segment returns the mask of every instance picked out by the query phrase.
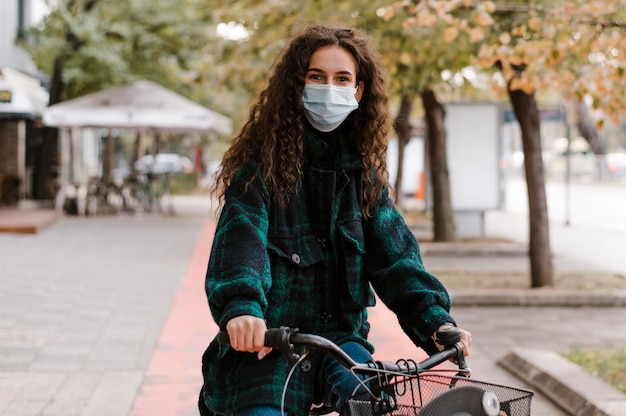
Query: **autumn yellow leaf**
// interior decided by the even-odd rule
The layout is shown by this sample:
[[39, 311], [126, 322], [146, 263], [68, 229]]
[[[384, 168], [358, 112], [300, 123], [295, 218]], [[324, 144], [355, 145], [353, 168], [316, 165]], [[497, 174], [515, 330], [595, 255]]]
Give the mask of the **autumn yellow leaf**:
[[543, 36], [546, 39], [554, 39], [557, 34], [557, 28], [553, 25], [545, 25], [542, 30]]
[[534, 92], [534, 88], [529, 79], [523, 76], [515, 77], [510, 81], [509, 88], [512, 91], [520, 90], [529, 95]]
[[408, 52], [405, 51], [400, 54], [399, 61], [403, 64], [408, 65], [412, 63], [412, 55]]
[[395, 15], [395, 9], [392, 7], [386, 7], [388, 8], [380, 9], [378, 10], [379, 16], [385, 21], [390, 21]]
[[525, 25], [521, 25], [512, 29], [510, 32], [512, 36], [521, 37], [527, 32], [527, 28]]
[[455, 40], [458, 36], [458, 29], [455, 27], [451, 26], [447, 28], [446, 28], [443, 35], [443, 38], [446, 43], [450, 43]]
[[405, 19], [402, 25], [403, 29], [407, 29], [416, 25], [416, 20], [414, 17], [410, 17], [410, 18]]
[[422, 9], [417, 15], [417, 23], [419, 26], [426, 27], [432, 27], [436, 26], [437, 22], [437, 20], [436, 15], [435, 15], [429, 11], [424, 9]]
[[491, 14], [492, 12], [493, 14], [496, 10], [496, 6], [494, 2], [489, 1], [485, 1], [481, 3], [481, 4], [485, 11]]
[[484, 10], [480, 10], [476, 9], [472, 14], [472, 19], [477, 25], [482, 26], [486, 26], [491, 25], [494, 23], [493, 19], [489, 13], [488, 13]]
[[474, 27], [469, 30], [468, 34], [469, 36], [470, 42], [474, 43], [479, 42], [483, 40], [485, 36], [484, 31], [482, 27]]
[[536, 31], [538, 31], [541, 27], [544, 22], [544, 20], [538, 17], [533, 17], [528, 20], [527, 24], [530, 29]]

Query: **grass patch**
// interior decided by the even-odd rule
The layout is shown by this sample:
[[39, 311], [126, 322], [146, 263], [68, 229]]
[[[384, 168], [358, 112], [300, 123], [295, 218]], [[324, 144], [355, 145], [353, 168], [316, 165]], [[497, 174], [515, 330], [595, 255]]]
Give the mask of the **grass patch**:
[[604, 381], [615, 388], [626, 393], [626, 348], [618, 349], [576, 349], [570, 352], [561, 355], [578, 365], [590, 373]]

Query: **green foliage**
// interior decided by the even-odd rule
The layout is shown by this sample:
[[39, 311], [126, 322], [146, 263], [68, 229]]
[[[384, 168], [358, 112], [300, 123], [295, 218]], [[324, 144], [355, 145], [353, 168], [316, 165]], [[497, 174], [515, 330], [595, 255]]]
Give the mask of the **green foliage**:
[[196, 62], [197, 82], [201, 89], [215, 91], [223, 105], [229, 105], [228, 113], [234, 116], [236, 126], [247, 116], [247, 109], [263, 86], [274, 60], [291, 32], [305, 24], [317, 21], [334, 24], [359, 27], [369, 32], [381, 54], [382, 61], [388, 70], [392, 94], [398, 97], [404, 93], [416, 97], [426, 85], [437, 86], [448, 91], [471, 87], [469, 82], [460, 82], [462, 75], [443, 80], [440, 73], [447, 69], [454, 75], [470, 63], [470, 54], [474, 47], [465, 36], [460, 36], [456, 43], [450, 44], [442, 41], [445, 26], [421, 27], [406, 25], [405, 20], [410, 17], [409, 11], [399, 12], [385, 19], [385, 11], [391, 0], [265, 0], [238, 0], [224, 1], [211, 1], [213, 8], [211, 27], [230, 22], [241, 25], [249, 31], [249, 37], [243, 41], [217, 38], [208, 48], [204, 60]]
[[287, 0], [242, 0], [226, 1], [218, 0], [209, 2], [212, 8], [210, 27], [214, 30], [221, 24], [239, 25], [249, 33], [245, 40], [235, 40], [217, 37], [207, 46], [204, 58], [193, 64], [197, 74], [196, 81], [200, 89], [213, 91], [222, 103], [228, 106], [237, 126], [247, 117], [247, 110], [265, 84], [269, 72], [277, 56], [283, 47], [291, 32], [312, 21], [318, 21], [357, 26], [364, 25], [363, 11], [372, 9], [370, 3], [364, 0], [352, 1], [308, 0], [297, 1]]
[[[65, 88], [60, 98], [65, 100], [109, 87], [123, 84], [139, 79], [151, 80], [182, 93], [192, 90], [181, 82], [182, 74], [189, 69], [189, 62], [195, 58], [199, 39], [204, 37], [205, 26], [198, 19], [196, 0], [173, 1], [169, 0], [130, 0], [123, 2], [112, 0], [60, 0], [41, 25], [33, 31], [35, 43], [27, 47], [38, 67], [52, 77], [55, 64], [62, 64], [61, 78]], [[200, 30], [203, 36], [197, 36]]]
[[[245, 120], [249, 106], [263, 87], [276, 57], [292, 31], [312, 21], [360, 27], [369, 32], [379, 49], [390, 76], [392, 93], [417, 95], [425, 85], [442, 85], [451, 91], [462, 85], [458, 76], [442, 80], [441, 73], [446, 69], [455, 74], [470, 62], [471, 45], [462, 34], [452, 45], [443, 41], [445, 25], [425, 26], [405, 25], [411, 11], [399, 11], [393, 16], [385, 16], [389, 0], [131, 0], [123, 2], [115, 0], [59, 0], [51, 13], [33, 33], [36, 43], [28, 48], [41, 70], [53, 77], [55, 65], [61, 63], [63, 87], [61, 101], [88, 93], [142, 79], [152, 80], [233, 118], [235, 129]], [[217, 32], [224, 24], [243, 28], [248, 36], [242, 39], [232, 39]]]
[[[457, 73], [470, 64], [471, 53], [477, 49], [469, 40], [467, 36], [458, 36], [455, 41], [449, 43], [445, 41], [447, 25], [445, 21], [438, 22], [436, 10], [428, 10], [431, 15], [427, 18], [422, 13], [422, 18], [433, 22], [433, 24], [421, 24], [413, 18], [414, 10], [410, 6], [393, 10], [388, 7], [382, 7], [377, 10], [378, 24], [380, 31], [378, 38], [379, 46], [384, 53], [383, 58], [389, 68], [393, 83], [393, 91], [401, 94], [418, 95], [426, 86], [433, 87], [441, 87], [450, 86], [455, 89], [470, 85], [456, 78], [456, 83], [452, 82], [452, 76], [445, 81], [442, 77], [442, 72], [447, 70], [453, 73]], [[383, 5], [388, 6], [390, 1], [383, 1]]]
[[563, 354], [563, 356], [580, 366], [592, 374], [600, 378], [612, 386], [626, 393], [626, 348], [618, 349], [576, 349], [570, 352]]

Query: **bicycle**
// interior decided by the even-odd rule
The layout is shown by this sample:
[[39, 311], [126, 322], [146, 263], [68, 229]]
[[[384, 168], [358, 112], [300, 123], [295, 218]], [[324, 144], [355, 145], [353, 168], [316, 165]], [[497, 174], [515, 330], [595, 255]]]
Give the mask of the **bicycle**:
[[[280, 327], [268, 329], [266, 334], [265, 345], [281, 351], [293, 365], [292, 369], [285, 382], [283, 393], [283, 399], [292, 372], [308, 354], [308, 347], [314, 347], [330, 354], [355, 377], [364, 393], [354, 393], [347, 401], [347, 414], [351, 416], [379, 416], [384, 415], [407, 416], [411, 415], [426, 416], [529, 416], [531, 400], [534, 393], [528, 390], [469, 379], [471, 371], [467, 365], [464, 357], [460, 331], [455, 327], [439, 330], [436, 335], [438, 344], [445, 346], [443, 350], [419, 362], [408, 359], [401, 359], [395, 362], [379, 361], [372, 363], [357, 363], [334, 343], [328, 339], [317, 335], [301, 333], [297, 328]], [[457, 365], [458, 370], [434, 369], [450, 359]], [[225, 346], [229, 344], [228, 334], [222, 331], [218, 335], [218, 341]], [[295, 345], [304, 347], [301, 355], [295, 352]], [[285, 415], [283, 405], [280, 413]]]
[[137, 172], [125, 179], [124, 185], [122, 189], [123, 206], [128, 211], [136, 213], [143, 213], [158, 212], [165, 213], [170, 215], [174, 215], [173, 199], [170, 190], [170, 177], [168, 173], [156, 173], [143, 172]]

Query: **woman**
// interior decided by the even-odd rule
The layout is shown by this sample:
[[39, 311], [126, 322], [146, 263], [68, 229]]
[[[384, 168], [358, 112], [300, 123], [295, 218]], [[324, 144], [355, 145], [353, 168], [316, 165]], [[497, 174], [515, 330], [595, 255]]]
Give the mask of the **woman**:
[[[379, 297], [397, 316], [404, 331], [416, 345], [432, 353], [437, 347], [431, 338], [438, 328], [455, 323], [449, 312], [449, 295], [440, 282], [423, 268], [417, 241], [390, 200], [386, 172], [386, 141], [390, 128], [387, 91], [377, 56], [362, 33], [355, 30], [314, 25], [294, 37], [279, 59], [267, 86], [252, 109], [248, 120], [224, 157], [214, 190], [222, 205], [206, 277], [206, 291], [214, 320], [230, 335], [231, 347], [221, 347], [213, 340], [203, 357], [204, 384], [200, 398], [201, 415], [279, 415], [282, 389], [290, 367], [283, 355], [262, 345], [267, 327], [289, 326], [330, 338], [358, 362], [370, 361], [373, 347], [367, 340], [369, 328], [366, 308], [374, 305], [373, 287]], [[313, 352], [307, 366], [295, 370], [286, 393], [286, 411], [293, 415], [305, 415], [314, 402], [340, 412], [355, 384], [351, 376], [333, 360]], [[469, 348], [471, 334], [462, 330], [464, 347]]]

